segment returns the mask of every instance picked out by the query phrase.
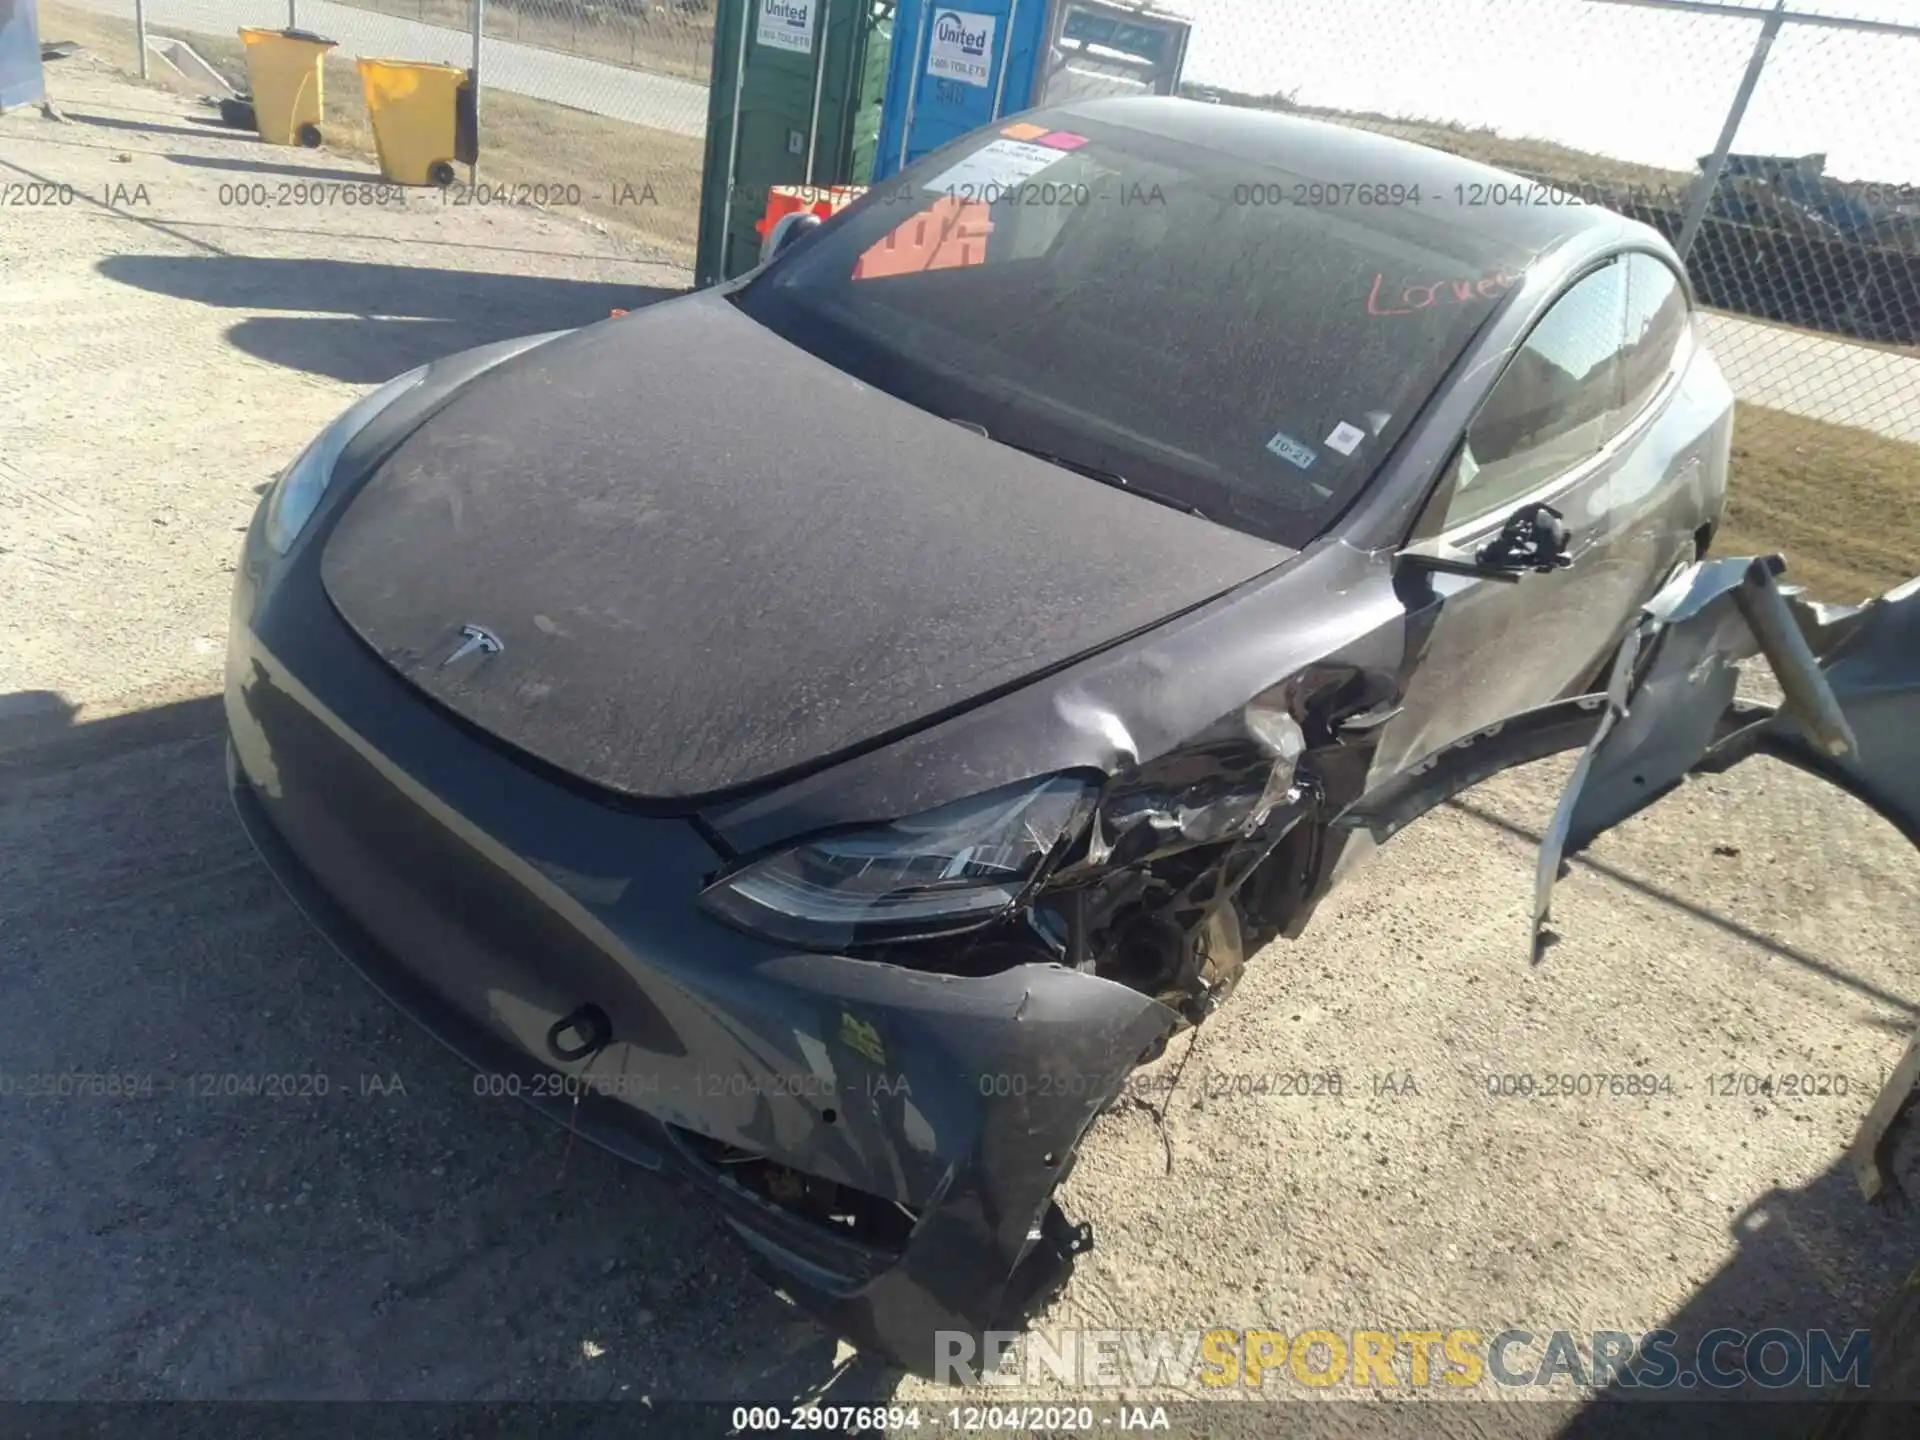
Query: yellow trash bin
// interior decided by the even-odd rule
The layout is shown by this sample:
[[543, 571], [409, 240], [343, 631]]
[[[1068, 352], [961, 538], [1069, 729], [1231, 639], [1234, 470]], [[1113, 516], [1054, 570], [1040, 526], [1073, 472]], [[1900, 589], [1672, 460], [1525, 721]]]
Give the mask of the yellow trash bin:
[[322, 143], [320, 124], [323, 117], [323, 60], [336, 43], [305, 31], [241, 27], [238, 32], [244, 44], [257, 129], [262, 139], [271, 144], [316, 147]]
[[382, 177], [397, 184], [447, 186], [455, 180], [454, 161], [472, 163], [476, 157], [477, 137], [468, 71], [451, 65], [399, 60], [362, 58], [357, 63], [372, 124]]

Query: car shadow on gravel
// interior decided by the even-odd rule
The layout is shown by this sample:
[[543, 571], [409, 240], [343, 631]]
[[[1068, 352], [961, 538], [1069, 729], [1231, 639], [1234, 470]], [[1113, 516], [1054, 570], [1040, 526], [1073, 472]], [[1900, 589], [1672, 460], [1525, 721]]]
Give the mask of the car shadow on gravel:
[[898, 1378], [871, 1364], [841, 1364], [834, 1340], [763, 1287], [693, 1193], [598, 1152], [516, 1102], [482, 1095], [474, 1074], [394, 1011], [310, 928], [250, 850], [226, 796], [221, 698], [205, 694], [78, 726], [72, 704], [48, 691], [0, 697], [0, 1086], [0, 1208], [7, 1237], [7, 1399], [719, 1400], [771, 1404], [821, 1396], [852, 1405], [885, 1398]]
[[251, 316], [228, 329], [227, 338], [238, 350], [271, 363], [350, 383], [373, 383], [445, 355], [490, 342], [603, 321], [616, 309], [634, 310], [683, 292], [655, 286], [506, 273], [319, 259], [228, 256], [122, 255], [104, 258], [97, 267], [108, 279], [194, 303], [225, 308], [306, 313]]
[[[1710, 925], [1842, 989], [1900, 1012], [1904, 1021], [1871, 1016], [1862, 1023], [1904, 1035], [1915, 1018], [1920, 1018], [1920, 1004], [1868, 983], [1839, 964], [1775, 938], [1670, 889], [1582, 851], [1567, 862], [1568, 866], [1590, 871], [1696, 920]], [[1447, 808], [1536, 847], [1542, 843], [1542, 835], [1463, 797], [1446, 802]]]
[[[1660, 1324], [1675, 1336], [1668, 1348], [1677, 1362], [1676, 1384], [1654, 1389], [1615, 1382], [1562, 1429], [1559, 1440], [1610, 1440], [1616, 1436], [1671, 1437], [1686, 1440], [1809, 1440], [1840, 1396], [1873, 1403], [1853, 1421], [1878, 1420], [1877, 1426], [1845, 1432], [1855, 1440], [1882, 1440], [1911, 1435], [1920, 1337], [1908, 1316], [1904, 1335], [1889, 1328], [1884, 1276], [1909, 1272], [1920, 1255], [1920, 1211], [1906, 1198], [1871, 1206], [1863, 1198], [1849, 1163], [1843, 1159], [1804, 1187], [1774, 1189], [1726, 1219], [1738, 1249], [1720, 1269], [1700, 1283], [1683, 1306]], [[1829, 1386], [1811, 1391], [1802, 1379], [1810, 1332], [1825, 1332], [1844, 1373], [1850, 1336], [1857, 1330], [1871, 1330], [1863, 1393]], [[1749, 1337], [1771, 1330], [1780, 1335], [1757, 1360], [1782, 1381], [1775, 1389], [1752, 1383], [1716, 1389], [1694, 1363], [1710, 1338], [1710, 1361], [1726, 1377], [1753, 1363]], [[1920, 1155], [1910, 1143], [1896, 1147], [1891, 1164], [1904, 1196], [1920, 1195]], [[1836, 1440], [1837, 1432], [1820, 1429], [1819, 1440]]]

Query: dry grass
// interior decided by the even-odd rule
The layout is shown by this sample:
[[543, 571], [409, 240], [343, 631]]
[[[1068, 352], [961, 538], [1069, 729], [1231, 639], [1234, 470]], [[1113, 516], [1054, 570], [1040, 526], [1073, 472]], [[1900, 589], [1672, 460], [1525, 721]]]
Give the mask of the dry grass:
[[1728, 505], [1714, 548], [1720, 554], [1782, 553], [1788, 561], [1787, 579], [1806, 586], [1816, 599], [1850, 604], [1877, 595], [1920, 572], [1920, 447], [1763, 407], [1740, 404], [1737, 412]]
[[1550, 176], [1561, 182], [1631, 189], [1645, 204], [1682, 204], [1694, 176], [1577, 150], [1551, 141], [1504, 137], [1490, 130], [1331, 111], [1320, 113], [1323, 118], [1364, 127], [1496, 167], [1533, 176]]
[[481, 134], [482, 183], [579, 186], [578, 197], [569, 189], [564, 212], [589, 217], [602, 227], [640, 240], [691, 267], [697, 238], [703, 145], [699, 140], [496, 91], [485, 98]]
[[[522, 44], [704, 83], [710, 75], [713, 32], [712, 13], [691, 16], [658, 1], [617, 6], [582, 0], [488, 0], [484, 33], [490, 39]], [[469, 30], [471, 9], [468, 0], [344, 0], [360, 8], [464, 32]]]
[[[133, 25], [90, 10], [83, 10], [44, 1], [38, 7], [38, 28], [42, 44], [70, 40], [115, 69], [129, 75], [138, 75], [138, 52]], [[177, 93], [198, 93], [155, 58], [149, 63], [153, 82]], [[62, 68], [84, 62], [78, 57], [45, 63], [45, 75], [48, 93], [57, 102]]]
[[[696, 240], [703, 146], [698, 140], [497, 90], [483, 90], [479, 184], [489, 193], [502, 186], [517, 204], [544, 192], [547, 210], [573, 216], [682, 264], [691, 265]], [[329, 56], [325, 63], [323, 132], [327, 151], [371, 158], [377, 153], [359, 76], [353, 61]], [[41, 33], [45, 39], [71, 39], [127, 75], [138, 74], [132, 25], [54, 2], [41, 5]], [[237, 38], [180, 33], [180, 38], [242, 90], [246, 89], [244, 48]], [[151, 83], [173, 93], [197, 98], [202, 89], [177, 74], [156, 56], [150, 60]], [[460, 200], [466, 184], [464, 172], [450, 198]], [[49, 80], [57, 92], [57, 65], [49, 67]], [[153, 35], [173, 33], [150, 26]]]
[[1480, 162], [1526, 174], [1556, 177], [1563, 181], [1639, 189], [1651, 202], [1663, 195], [1682, 196], [1695, 177], [1692, 172], [1670, 170], [1595, 154], [1545, 140], [1501, 136], [1488, 128], [1294, 104], [1289, 95], [1254, 95], [1189, 84], [1182, 93], [1217, 97], [1221, 102], [1247, 108], [1270, 109], [1377, 131]]

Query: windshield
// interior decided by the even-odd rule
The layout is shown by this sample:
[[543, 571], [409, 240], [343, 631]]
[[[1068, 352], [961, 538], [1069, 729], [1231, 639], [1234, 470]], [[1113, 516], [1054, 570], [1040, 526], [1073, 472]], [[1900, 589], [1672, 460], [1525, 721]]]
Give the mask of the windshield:
[[920, 407], [1233, 526], [1297, 548], [1318, 535], [1370, 481], [1430, 393], [1516, 278], [1525, 255], [1436, 217], [1441, 196], [1420, 197], [1418, 187], [1304, 175], [1132, 127], [1054, 109], [969, 136], [919, 162], [804, 239], [734, 294], [735, 303], [764, 325], [866, 382]]

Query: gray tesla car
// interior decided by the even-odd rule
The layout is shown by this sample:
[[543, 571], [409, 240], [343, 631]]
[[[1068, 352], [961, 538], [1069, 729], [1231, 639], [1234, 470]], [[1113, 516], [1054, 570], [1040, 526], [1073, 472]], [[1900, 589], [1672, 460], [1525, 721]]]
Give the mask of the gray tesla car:
[[580, 330], [456, 354], [359, 401], [286, 470], [252, 523], [236, 588], [227, 675], [231, 786], [247, 831], [304, 909], [381, 990], [505, 1087], [641, 1164], [690, 1178], [776, 1284], [854, 1342], [925, 1371], [945, 1338], [1018, 1327], [1092, 1240], [1052, 1199], [1090, 1125], [1138, 1065], [1222, 1002], [1255, 947], [1299, 932], [1370, 832], [1340, 822], [1391, 792], [1403, 824], [1436, 757], [1509, 717], [1594, 688], [1656, 590], [1705, 551], [1725, 490], [1733, 399], [1697, 334], [1686, 275], [1655, 231], [1498, 171], [1371, 133], [1228, 107], [1131, 97], [1047, 109], [958, 141], [789, 243], [748, 277]]

